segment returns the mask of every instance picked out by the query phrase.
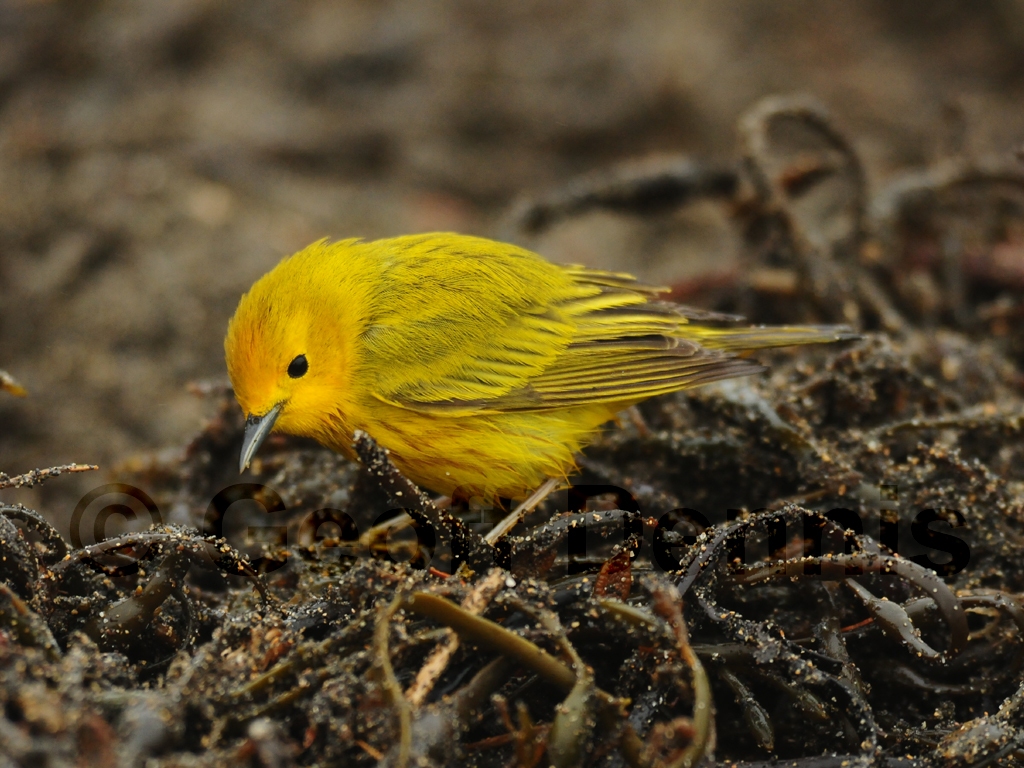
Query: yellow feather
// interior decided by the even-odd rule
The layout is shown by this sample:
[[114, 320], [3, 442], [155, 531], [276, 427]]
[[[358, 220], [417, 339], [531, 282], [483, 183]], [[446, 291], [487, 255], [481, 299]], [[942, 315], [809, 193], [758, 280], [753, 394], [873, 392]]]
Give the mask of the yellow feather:
[[[417, 483], [441, 493], [521, 498], [551, 476], [567, 476], [575, 467], [573, 457], [617, 411], [648, 397], [761, 370], [761, 366], [729, 353], [767, 347], [838, 340], [852, 335], [835, 327], [717, 328], [690, 322], [702, 313], [656, 299], [663, 289], [642, 285], [629, 275], [553, 264], [520, 247], [475, 237], [438, 233], [372, 241], [318, 242], [284, 260], [244, 294], [228, 329], [225, 345], [227, 365], [238, 401], [248, 416], [265, 417], [277, 406], [275, 430], [311, 437], [351, 457], [352, 432], [363, 429], [389, 450], [397, 466]], [[289, 375], [289, 366], [301, 355], [309, 367], [299, 376]]]

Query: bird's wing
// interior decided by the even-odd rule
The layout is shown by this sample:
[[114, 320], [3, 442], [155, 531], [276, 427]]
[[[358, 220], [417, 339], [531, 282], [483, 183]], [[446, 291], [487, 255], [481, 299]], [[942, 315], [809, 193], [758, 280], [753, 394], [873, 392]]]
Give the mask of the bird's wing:
[[509, 245], [457, 235], [432, 235], [379, 241], [384, 272], [367, 324], [360, 338], [368, 389], [381, 400], [406, 407], [421, 408], [493, 400], [519, 388], [543, 371], [571, 344], [574, 325], [560, 305], [585, 293], [562, 271], [529, 252]]
[[363, 336], [364, 346], [375, 365], [375, 395], [386, 402], [420, 411], [455, 416], [468, 413], [547, 410], [595, 404], [634, 401], [715, 380], [761, 371], [761, 365], [714, 351], [677, 335], [687, 323], [688, 310], [654, 299], [660, 289], [643, 286], [627, 275], [577, 267], [557, 267], [517, 248], [488, 242], [486, 258], [452, 258], [455, 248], [477, 245], [470, 238], [458, 238], [455, 244], [445, 240], [429, 252], [418, 242], [417, 258], [403, 258], [390, 268], [387, 284], [392, 295], [378, 297], [380, 308]]

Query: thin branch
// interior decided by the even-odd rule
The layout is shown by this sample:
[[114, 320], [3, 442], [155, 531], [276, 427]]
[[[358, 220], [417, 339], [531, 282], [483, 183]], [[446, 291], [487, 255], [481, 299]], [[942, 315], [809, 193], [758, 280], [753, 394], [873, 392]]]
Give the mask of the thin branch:
[[33, 487], [52, 477], [58, 476], [64, 473], [74, 473], [98, 470], [98, 465], [70, 463], [70, 464], [41, 469], [35, 469], [23, 474], [12, 477], [0, 471], [0, 489], [8, 488]]

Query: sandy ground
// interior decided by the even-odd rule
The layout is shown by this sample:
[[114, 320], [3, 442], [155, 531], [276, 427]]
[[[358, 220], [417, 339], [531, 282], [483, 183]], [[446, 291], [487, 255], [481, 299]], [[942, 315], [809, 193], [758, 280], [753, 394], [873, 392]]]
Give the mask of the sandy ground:
[[[1024, 135], [1024, 4], [1010, 0], [979, 2], [674, 2], [475, 2], [460, 0], [223, 3], [211, 0], [61, 2], [12, 0], [0, 4], [0, 364], [29, 389], [28, 399], [0, 397], [0, 469], [11, 472], [70, 461], [97, 462], [106, 470], [136, 452], [182, 444], [210, 407], [186, 391], [187, 382], [225, 377], [221, 338], [240, 292], [280, 258], [319, 237], [380, 236], [439, 229], [494, 235], [510, 202], [619, 161], [673, 152], [729, 162], [735, 157], [735, 121], [757, 98], [774, 93], [810, 92], [828, 106], [856, 144], [875, 186], [895, 172], [955, 153], [983, 154], [1011, 149]], [[653, 280], [668, 281], [734, 257], [735, 241], [693, 212], [652, 234], [648, 224], [605, 214], [584, 217], [533, 244], [551, 259], [624, 267]], [[96, 480], [78, 477], [14, 496], [42, 507], [76, 498]]]

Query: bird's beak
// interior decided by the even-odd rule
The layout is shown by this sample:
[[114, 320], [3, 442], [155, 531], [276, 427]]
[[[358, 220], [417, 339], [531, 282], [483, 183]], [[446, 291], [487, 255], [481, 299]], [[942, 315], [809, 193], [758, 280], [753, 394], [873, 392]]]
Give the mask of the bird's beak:
[[271, 431], [283, 407], [283, 403], [278, 403], [263, 416], [248, 415], [246, 419], [243, 442], [240, 460], [240, 473], [244, 472], [249, 465], [259, 447]]

